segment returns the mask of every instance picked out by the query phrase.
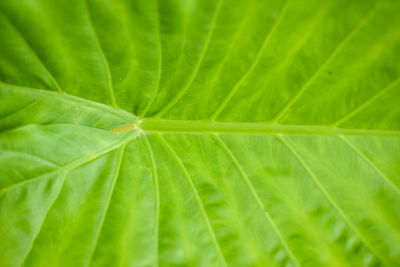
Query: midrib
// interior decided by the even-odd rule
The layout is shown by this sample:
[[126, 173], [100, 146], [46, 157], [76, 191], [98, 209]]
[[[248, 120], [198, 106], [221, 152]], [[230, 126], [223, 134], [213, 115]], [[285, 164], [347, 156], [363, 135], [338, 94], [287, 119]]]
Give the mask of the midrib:
[[152, 119], [143, 119], [130, 127], [124, 126], [119, 128], [139, 129], [145, 132], [187, 133], [205, 134], [212, 133], [252, 134], [297, 134], [320, 135], [351, 135], [374, 136], [400, 136], [400, 132], [398, 131], [375, 130], [359, 129], [347, 129], [325, 126], [286, 125], [259, 123], [233, 122], [220, 122], [200, 121], [178, 120]]

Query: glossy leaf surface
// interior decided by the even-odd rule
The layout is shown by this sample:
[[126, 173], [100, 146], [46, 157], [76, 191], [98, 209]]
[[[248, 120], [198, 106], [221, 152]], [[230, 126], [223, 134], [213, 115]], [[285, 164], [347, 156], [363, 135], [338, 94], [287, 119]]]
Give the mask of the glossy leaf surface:
[[1, 0], [0, 5], [0, 266], [400, 266], [400, 2], [396, 0], [371, 1], [367, 0], [288, 1], [256, 0], [145, 0]]

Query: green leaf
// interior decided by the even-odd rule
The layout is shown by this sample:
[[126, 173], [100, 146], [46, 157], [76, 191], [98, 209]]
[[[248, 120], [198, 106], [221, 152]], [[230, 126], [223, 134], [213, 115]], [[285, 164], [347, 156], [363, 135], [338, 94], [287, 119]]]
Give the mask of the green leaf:
[[0, 5], [0, 266], [400, 266], [400, 2], [396, 0], [329, 0], [325, 1], [225, 0], [1, 0]]

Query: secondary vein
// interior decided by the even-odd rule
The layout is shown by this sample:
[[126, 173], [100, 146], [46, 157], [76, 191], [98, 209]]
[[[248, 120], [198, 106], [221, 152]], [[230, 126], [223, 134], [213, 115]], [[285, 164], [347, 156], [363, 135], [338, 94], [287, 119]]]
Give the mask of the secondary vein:
[[337, 137], [344, 143], [349, 147], [360, 157], [374, 169], [379, 175], [395, 192], [400, 195], [400, 188], [396, 185], [393, 182], [387, 175], [383, 173], [373, 161], [366, 156], [364, 152], [363, 152], [355, 145], [346, 138], [344, 136], [338, 135]]
[[101, 231], [103, 228], [104, 222], [106, 218], [114, 191], [115, 186], [120, 175], [121, 166], [122, 164], [123, 158], [125, 154], [125, 149], [127, 145], [127, 143], [119, 147], [118, 152], [118, 156], [112, 179], [111, 184], [109, 191], [107, 195], [106, 201], [101, 217], [99, 226], [96, 232], [95, 233], [94, 242], [92, 246], [91, 247], [90, 252], [86, 266], [89, 266], [91, 262], [98, 243], [98, 241], [100, 237]]
[[251, 182], [249, 178], [229, 147], [227, 146], [219, 136], [213, 135], [216, 141], [229, 157], [234, 164], [237, 169], [244, 180], [250, 191], [253, 197], [256, 201], [259, 207], [263, 213], [270, 225], [288, 254], [296, 266], [300, 266], [298, 261], [281, 232], [263, 203], [260, 198], [256, 190]]
[[332, 52], [310, 77], [303, 85], [300, 89], [289, 102], [287, 102], [284, 106], [274, 118], [273, 122], [278, 124], [289, 110], [297, 101], [304, 93], [314, 81], [318, 78], [320, 74], [329, 64], [336, 56], [347, 44], [369, 19], [372, 15], [376, 9], [376, 6], [369, 10], [363, 18], [359, 22], [340, 42], [333, 50]]
[[102, 62], [104, 66], [105, 73], [107, 85], [109, 96], [112, 107], [117, 108], [118, 108], [118, 106], [115, 97], [112, 79], [112, 77], [109, 65], [103, 50], [101, 47], [100, 42], [95, 29], [93, 25], [91, 16], [87, 1], [88, 0], [85, 0], [85, 3], [88, 20], [88, 25], [89, 25], [94, 37], [94, 42], [100, 56]]
[[28, 49], [32, 54], [37, 63], [38, 63], [49, 76], [49, 78], [58, 92], [60, 93], [63, 92], [63, 91], [55, 78], [48, 68], [46, 66], [39, 56], [37, 52], [34, 49], [28, 42], [25, 38], [24, 36], [13, 22], [5, 16], [7, 18], [10, 25], [20, 37]]
[[259, 61], [264, 51], [272, 37], [278, 26], [283, 17], [286, 10], [287, 9], [289, 0], [287, 0], [284, 5], [278, 19], [275, 22], [271, 29], [267, 34], [265, 37], [263, 42], [254, 60], [248, 69], [241, 77], [228, 94], [219, 106], [211, 116], [209, 120], [214, 121], [229, 102], [233, 96], [235, 94], [242, 84], [252, 72], [258, 64]]
[[358, 229], [345, 213], [343, 210], [336, 202], [325, 188], [314, 173], [306, 163], [301, 157], [293, 146], [281, 136], [276, 134], [276, 137], [287, 149], [299, 163], [305, 171], [313, 181], [317, 187], [324, 196], [333, 207], [340, 215], [350, 228], [355, 232], [358, 237], [377, 257], [384, 263], [388, 266], [392, 266], [387, 261], [370, 243]]
[[217, 18], [221, 9], [222, 3], [223, 0], [219, 0], [218, 4], [217, 4], [215, 12], [214, 12], [210, 28], [207, 35], [204, 46], [201, 51], [200, 54], [199, 59], [196, 64], [194, 68], [194, 70], [188, 80], [184, 86], [178, 93], [169, 103], [165, 105], [163, 109], [156, 114], [157, 117], [160, 117], [179, 101], [185, 94], [192, 84], [199, 70], [204, 58], [207, 51], [208, 51], [209, 45], [210, 42], [216, 25]]
[[155, 211], [154, 238], [154, 246], [155, 266], [159, 266], [158, 248], [159, 238], [159, 233], [160, 201], [160, 194], [158, 177], [157, 168], [152, 148], [147, 138], [143, 133], [141, 136], [145, 144], [148, 153], [149, 159], [151, 166], [151, 170], [153, 179], [155, 200]]
[[164, 138], [160, 135], [156, 135], [160, 142], [165, 148], [172, 156], [181, 170], [189, 186], [198, 205], [203, 218], [213, 243], [215, 247], [222, 264], [227, 267], [227, 264], [221, 248], [219, 244], [214, 230], [209, 218], [205, 210], [204, 205], [196, 188], [193, 181], [191, 176], [186, 168], [183, 163], [180, 157]]
[[136, 138], [137, 134], [133, 135], [128, 135], [120, 140], [102, 149], [90, 154], [77, 159], [68, 164], [59, 167], [49, 172], [44, 173], [35, 177], [23, 181], [0, 189], [0, 197], [8, 191], [15, 188], [31, 183], [38, 180], [43, 179], [53, 174], [61, 172], [67, 172], [71, 170], [75, 169], [96, 159], [127, 143]]

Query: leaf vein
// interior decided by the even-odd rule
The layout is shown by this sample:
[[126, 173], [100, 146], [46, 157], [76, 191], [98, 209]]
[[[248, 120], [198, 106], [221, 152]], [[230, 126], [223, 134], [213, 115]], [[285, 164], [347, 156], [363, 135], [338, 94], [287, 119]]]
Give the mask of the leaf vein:
[[342, 124], [352, 117], [357, 114], [370, 104], [373, 102], [385, 93], [393, 88], [397, 86], [400, 81], [400, 75], [381, 90], [378, 91], [363, 103], [351, 112], [331, 125], [333, 127], [335, 127]]
[[118, 152], [118, 157], [116, 165], [112, 179], [110, 188], [107, 196], [106, 203], [101, 216], [100, 221], [99, 227], [95, 233], [94, 242], [91, 248], [90, 247], [90, 252], [86, 266], [89, 266], [91, 262], [95, 252], [96, 247], [97, 247], [100, 234], [103, 228], [104, 222], [108, 212], [111, 201], [118, 178], [120, 175], [120, 171], [124, 155], [125, 155], [125, 150], [128, 143], [126, 143], [119, 147]]
[[351, 229], [355, 232], [358, 237], [370, 250], [372, 252], [383, 262], [388, 266], [391, 266], [387, 261], [370, 243], [347, 216], [341, 208], [331, 196], [321, 183], [314, 173], [297, 152], [294, 147], [290, 145], [288, 141], [287, 141], [280, 135], [274, 135], [287, 149], [294, 157], [298, 161], [302, 167], [313, 181], [323, 195], [328, 201], [331, 205], [339, 214]]
[[15, 150], [11, 150], [1, 149], [2, 153], [4, 153], [6, 152], [18, 154], [25, 155], [29, 156], [29, 157], [37, 159], [43, 162], [44, 163], [51, 165], [54, 167], [58, 167], [60, 166], [56, 163], [52, 161], [41, 156], [33, 154], [29, 154], [28, 152], [19, 151]]
[[104, 68], [106, 79], [108, 92], [110, 100], [112, 107], [117, 108], [118, 108], [118, 106], [115, 98], [115, 94], [113, 86], [112, 77], [109, 65], [106, 57], [102, 48], [101, 49], [100, 41], [98, 37], [94, 26], [92, 22], [92, 19], [90, 13], [90, 9], [88, 5], [88, 0], [85, 0], [85, 4], [88, 21], [88, 25], [90, 28], [92, 32], [94, 38], [94, 42], [97, 50], [100, 56], [100, 58], [104, 66]]
[[160, 204], [160, 197], [159, 186], [157, 170], [156, 164], [153, 151], [151, 146], [146, 135], [142, 134], [141, 136], [145, 144], [148, 153], [149, 159], [151, 166], [155, 195], [155, 215], [154, 236], [154, 246], [155, 262], [155, 266], [159, 266], [158, 247], [159, 240], [159, 236]]
[[20, 37], [28, 49], [32, 54], [37, 63], [46, 71], [49, 76], [50, 79], [53, 84], [58, 92], [60, 93], [64, 92], [63, 91], [57, 81], [54, 77], [53, 75], [43, 62], [36, 51], [33, 48], [24, 37], [24, 36], [12, 21], [6, 16], [3, 16], [6, 18], [10, 25]]
[[376, 171], [381, 178], [398, 194], [400, 195], [400, 188], [394, 184], [392, 180], [380, 170], [376, 164], [370, 159], [366, 156], [364, 152], [363, 152], [353, 144], [346, 138], [344, 136], [338, 135], [337, 136], [338, 138], [350, 148]]
[[210, 117], [210, 121], [215, 121], [215, 120], [220, 113], [225, 107], [237, 91], [241, 85], [247, 78], [257, 65], [260, 59], [265, 48], [271, 39], [274, 33], [283, 17], [288, 6], [289, 0], [287, 0], [278, 18], [276, 19], [274, 24], [271, 29], [267, 34], [254, 60], [247, 71], [244, 73], [228, 94], [220, 105]]
[[325, 68], [335, 57], [345, 46], [352, 38], [362, 27], [374, 12], [376, 6], [370, 9], [366, 14], [358, 23], [340, 42], [326, 59], [317, 69], [294, 96], [291, 100], [287, 102], [284, 106], [273, 119], [272, 122], [274, 124], [279, 123], [283, 117], [288, 111], [297, 101], [304, 93], [313, 82], [318, 78], [320, 74]]
[[80, 97], [65, 93], [66, 92], [59, 93], [52, 91], [42, 89], [38, 88], [29, 87], [6, 83], [0, 80], [0, 85], [11, 89], [18, 90], [24, 90], [28, 92], [31, 92], [35, 94], [43, 94], [54, 97], [63, 98], [70, 101], [74, 101], [83, 103], [88, 106], [98, 109], [100, 109], [106, 112], [116, 115], [120, 117], [128, 120], [135, 121], [136, 119], [135, 115], [122, 109], [116, 108], [112, 108], [108, 105], [98, 102], [90, 100], [85, 99]]
[[78, 159], [72, 162], [62, 166], [52, 171], [45, 173], [24, 181], [0, 189], [0, 197], [8, 191], [14, 188], [20, 187], [38, 180], [44, 179], [48, 176], [59, 172], [68, 171], [78, 168], [90, 162], [95, 160], [101, 156], [106, 154], [133, 140], [137, 136], [127, 136], [121, 140], [94, 153], [98, 156], [93, 158], [92, 154], [86, 156]]
[[214, 134], [213, 136], [216, 141], [229, 157], [244, 180], [251, 193], [253, 197], [256, 201], [259, 207], [265, 216], [281, 243], [285, 249], [288, 255], [292, 260], [296, 266], [300, 266], [299, 262], [293, 253], [284, 237], [268, 211], [259, 196], [257, 192], [249, 178], [246, 173], [237, 159], [234, 155], [232, 151], [223, 141], [218, 135]]
[[199, 58], [199, 59], [196, 64], [194, 70], [190, 76], [188, 80], [184, 86], [169, 103], [165, 105], [163, 109], [156, 114], [155, 117], [160, 117], [174, 105], [181, 99], [192, 84], [199, 70], [204, 58], [209, 46], [216, 24], [217, 18], [221, 9], [222, 4], [223, 0], [219, 0], [215, 12], [214, 12], [210, 28], [207, 35], [204, 46], [201, 51]]
[[172, 156], [181, 170], [184, 175], [189, 186], [198, 205], [203, 218], [206, 224], [208, 231], [216, 249], [221, 262], [224, 266], [228, 266], [223, 255], [222, 250], [217, 240], [216, 235], [208, 216], [206, 212], [202, 201], [192, 179], [188, 171], [184, 165], [180, 157], [170, 145], [161, 135], [157, 134], [156, 136], [160, 142]]
[[153, 103], [156, 97], [159, 90], [161, 77], [162, 65], [162, 46], [161, 42], [160, 25], [160, 19], [159, 0], [156, 0], [157, 4], [156, 19], [156, 27], [157, 45], [157, 49], [158, 59], [157, 66], [156, 81], [154, 90], [152, 96], [150, 100], [142, 112], [142, 115], [139, 117], [145, 117], [149, 109]]
[[200, 134], [221, 133], [244, 134], [274, 134], [278, 133], [287, 134], [329, 135], [335, 135], [339, 134], [346, 135], [377, 136], [393, 136], [400, 137], [400, 131], [357, 129], [352, 129], [334, 128], [327, 126], [303, 125], [271, 125], [266, 123], [224, 122], [212, 122], [204, 121], [182, 120], [165, 120], [159, 119], [155, 120], [151, 119], [144, 119], [138, 123], [137, 127], [146, 132], [158, 132], [181, 133], [193, 133]]
[[49, 207], [47, 209], [44, 217], [39, 227], [39, 228], [34, 235], [33, 239], [32, 240], [29, 245], [29, 248], [21, 262], [21, 265], [19, 266], [23, 266], [28, 258], [30, 254], [39, 235], [43, 228], [48, 215], [51, 209], [54, 205], [58, 198], [61, 192], [64, 185], [68, 170], [67, 172], [64, 173], [63, 171], [61, 174], [61, 180], [60, 185], [57, 189], [57, 191], [54, 197], [51, 201], [51, 203]]

